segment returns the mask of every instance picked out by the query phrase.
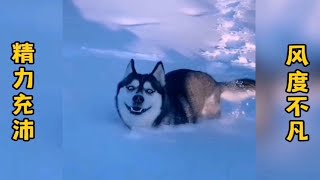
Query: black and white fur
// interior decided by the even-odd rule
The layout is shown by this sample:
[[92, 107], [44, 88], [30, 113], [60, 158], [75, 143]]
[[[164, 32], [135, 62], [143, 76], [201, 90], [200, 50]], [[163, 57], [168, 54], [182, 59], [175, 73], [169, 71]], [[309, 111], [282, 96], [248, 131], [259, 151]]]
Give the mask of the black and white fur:
[[189, 123], [195, 123], [202, 119], [206, 119], [219, 118], [221, 114], [220, 103], [220, 98], [230, 101], [240, 101], [255, 96], [255, 80], [247, 79], [240, 79], [226, 83], [217, 82], [208, 74], [203, 72], [186, 69], [175, 70], [165, 74], [164, 68], [162, 62], [158, 62], [153, 70], [150, 74], [140, 74], [136, 72], [134, 60], [131, 60], [127, 67], [124, 78], [118, 85], [116, 97], [116, 107], [121, 119], [128, 128], [151, 127], [156, 127], [162, 124], [171, 124], [175, 125]]

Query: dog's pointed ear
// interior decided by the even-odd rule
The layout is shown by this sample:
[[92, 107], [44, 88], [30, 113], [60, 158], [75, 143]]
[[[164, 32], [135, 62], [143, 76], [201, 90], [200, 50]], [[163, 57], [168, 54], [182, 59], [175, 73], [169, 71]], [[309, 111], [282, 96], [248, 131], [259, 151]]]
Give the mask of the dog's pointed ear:
[[166, 85], [165, 84], [165, 71], [163, 65], [163, 64], [161, 61], [157, 63], [151, 74], [159, 81], [162, 86]]
[[132, 73], [136, 73], [134, 61], [132, 58], [127, 66], [124, 77], [126, 77], [130, 74]]

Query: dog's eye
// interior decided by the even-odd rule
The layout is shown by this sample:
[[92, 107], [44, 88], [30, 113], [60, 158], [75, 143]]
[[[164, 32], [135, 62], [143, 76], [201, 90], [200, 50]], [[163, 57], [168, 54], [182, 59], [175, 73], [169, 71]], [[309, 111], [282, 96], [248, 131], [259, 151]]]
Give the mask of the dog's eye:
[[133, 86], [128, 86], [126, 88], [130, 91], [132, 91], [136, 88]]
[[145, 89], [146, 93], [150, 94], [154, 93], [154, 90], [150, 89], [146, 89], [146, 91]]

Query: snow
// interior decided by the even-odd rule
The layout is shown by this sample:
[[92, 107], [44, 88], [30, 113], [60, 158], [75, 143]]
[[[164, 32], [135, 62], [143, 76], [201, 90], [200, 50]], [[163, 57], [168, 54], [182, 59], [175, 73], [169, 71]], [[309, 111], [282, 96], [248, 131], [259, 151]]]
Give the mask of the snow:
[[205, 15], [207, 12], [207, 10], [203, 8], [197, 7], [183, 7], [185, 8], [181, 8], [180, 11], [181, 12], [185, 14], [185, 15], [192, 16], [198, 16]]
[[[36, 0], [32, 2], [26, 1], [8, 1], [3, 4], [1, 23], [7, 25], [2, 27], [0, 62], [0, 82], [1, 86], [0, 101], [0, 155], [1, 159], [0, 170], [1, 179], [15, 180], [100, 179], [223, 179], [318, 179], [319, 160], [316, 156], [319, 151], [319, 120], [313, 116], [318, 115], [319, 106], [317, 91], [319, 79], [317, 71], [319, 39], [319, 9], [320, 1], [277, 0], [257, 1], [257, 25], [259, 35], [255, 43], [255, 3], [251, 0], [203, 0], [199, 1], [189, 0], [138, 1], [148, 6], [142, 6], [129, 0], [94, 0], [44, 1]], [[136, 58], [139, 71], [149, 72], [158, 59], [164, 60], [166, 71], [181, 68], [190, 68], [204, 71], [209, 73], [218, 80], [225, 81], [238, 77], [255, 77], [255, 44], [258, 45], [259, 72], [263, 82], [259, 85], [261, 92], [259, 122], [255, 118], [255, 100], [250, 100], [237, 104], [223, 102], [223, 117], [216, 121], [208, 120], [196, 125], [188, 125], [177, 127], [163, 127], [157, 130], [140, 130], [128, 131], [121, 123], [114, 107], [115, 86], [122, 76], [129, 59]], [[284, 114], [283, 110], [287, 104], [278, 100], [285, 97], [283, 86], [286, 81], [282, 61], [287, 44], [296, 42], [308, 44], [312, 72], [310, 102], [311, 110], [304, 118], [308, 123], [306, 128], [311, 137], [311, 141], [307, 143], [287, 143], [283, 139], [287, 132], [288, 120], [293, 116]], [[14, 80], [11, 73], [18, 68], [10, 60], [10, 44], [18, 40], [35, 41], [37, 48], [37, 59], [34, 69], [37, 74], [36, 87], [32, 92], [35, 100], [36, 113], [33, 119], [37, 122], [36, 140], [28, 143], [11, 141], [12, 98], [17, 92], [12, 89], [11, 85]], [[255, 128], [257, 122], [259, 130], [263, 129], [265, 138], [255, 136]], [[302, 13], [292, 13], [292, 9]], [[63, 58], [60, 52], [63, 46]], [[271, 107], [266, 103], [270, 99]]]
[[[246, 77], [255, 79], [255, 60], [246, 54], [255, 51], [255, 45], [251, 38], [255, 35], [253, 31], [235, 28], [235, 26], [247, 27], [240, 20], [230, 19], [226, 29], [210, 29], [212, 36], [221, 36], [221, 40], [213, 41], [209, 38], [202, 38], [197, 31], [203, 27], [202, 23], [195, 25], [196, 20], [186, 18], [201, 18], [210, 11], [201, 5], [189, 6], [182, 4], [177, 13], [182, 13], [188, 17], [177, 17], [168, 21], [163, 14], [172, 10], [170, 6], [160, 15], [156, 17], [159, 23], [155, 26], [145, 25], [138, 28], [126, 28], [127, 32], [132, 32], [137, 38], [124, 47], [117, 48], [113, 44], [124, 37], [122, 32], [102, 33], [95, 35], [115, 38], [113, 42], [102, 41], [109, 45], [99, 45], [97, 41], [88, 43], [84, 40], [80, 44], [66, 41], [67, 47], [64, 51], [65, 63], [65, 81], [63, 93], [64, 127], [64, 178], [81, 180], [91, 179], [100, 180], [111, 179], [115, 180], [138, 179], [167, 180], [210, 179], [256, 179], [256, 138], [255, 99], [250, 99], [240, 103], [222, 102], [222, 118], [218, 120], [207, 119], [195, 125], [183, 125], [176, 127], [161, 127], [157, 129], [140, 129], [128, 130], [122, 123], [116, 111], [114, 99], [116, 94], [117, 83], [122, 79], [130, 59], [134, 57], [137, 71], [141, 73], [150, 73], [158, 60], [163, 60], [166, 73], [174, 69], [185, 68], [204, 71], [210, 74], [219, 81], [225, 81]], [[96, 11], [88, 11], [83, 9], [83, 2], [75, 1], [76, 6], [83, 12], [85, 17], [104, 25], [109, 23], [108, 18], [94, 16], [101, 8], [97, 7]], [[229, 7], [231, 12], [236, 7], [244, 9], [246, 3], [239, 1]], [[152, 43], [147, 46], [142, 42], [152, 36]], [[137, 13], [136, 6], [122, 14], [127, 15], [131, 12]], [[148, 10], [142, 15], [147, 18], [154, 17]], [[226, 19], [224, 13], [219, 13], [210, 18], [220, 17]], [[76, 35], [71, 31], [66, 36], [82, 37], [82, 34]], [[183, 27], [193, 27], [185, 32], [180, 26], [183, 21]], [[167, 35], [168, 32], [175, 33], [180, 32], [178, 36]], [[199, 40], [193, 41], [192, 34], [200, 38]], [[191, 53], [182, 53], [191, 46]], [[66, 29], [74, 27], [67, 22]], [[146, 32], [142, 29], [149, 27], [151, 32]], [[96, 25], [87, 24], [84, 29]], [[216, 60], [208, 55], [216, 55]], [[234, 18], [245, 20], [238, 16]], [[224, 56], [229, 53], [234, 56]]]
[[[212, 9], [214, 2], [192, 3], [167, 1], [161, 6], [145, 1], [150, 7], [142, 11], [139, 5], [123, 6], [123, 2], [111, 1], [108, 7], [101, 1], [97, 3], [79, 0], [75, 5], [83, 4], [84, 9], [74, 5], [71, 1], [63, 1], [64, 10], [63, 15], [64, 25], [60, 25], [62, 4], [45, 4], [39, 1], [41, 8], [23, 15], [19, 14], [19, 23], [14, 23], [16, 19], [4, 20], [11, 25], [3, 28], [5, 33], [3, 42], [0, 46], [3, 48], [1, 67], [9, 67], [0, 72], [2, 88], [5, 93], [1, 93], [1, 131], [1, 160], [0, 173], [2, 179], [11, 180], [33, 179], [37, 180], [48, 179], [105, 180], [150, 179], [154, 180], [223, 179], [256, 179], [255, 98], [237, 104], [225, 102], [222, 103], [223, 114], [220, 120], [206, 120], [195, 125], [184, 125], [177, 127], [162, 127], [158, 129], [141, 129], [130, 131], [122, 124], [116, 111], [114, 101], [117, 83], [122, 79], [127, 64], [132, 57], [136, 59], [137, 70], [143, 73], [150, 72], [158, 59], [163, 60], [166, 72], [180, 68], [187, 68], [208, 72], [220, 82], [244, 77], [255, 78], [255, 70], [242, 65], [236, 66], [231, 63], [239, 57], [239, 52], [245, 51], [243, 36], [239, 31], [240, 40], [226, 41], [226, 46], [232, 45], [235, 53], [231, 56], [215, 61], [203, 56], [202, 52], [216, 52], [212, 45], [220, 44], [214, 40], [223, 35], [215, 30], [215, 17], [225, 17]], [[12, 97], [16, 92], [10, 87], [14, 79], [10, 75], [16, 68], [8, 58], [10, 54], [10, 43], [19, 39], [35, 41], [37, 46], [37, 59], [33, 69], [37, 73], [36, 88], [33, 92], [35, 100], [36, 113], [34, 119], [37, 125], [36, 140], [27, 143], [11, 141]], [[11, 2], [10, 7], [17, 7], [21, 13], [26, 8], [36, 7], [31, 3], [23, 3], [17, 6]], [[21, 23], [29, 22], [36, 30], [26, 28], [21, 35]], [[145, 12], [154, 12], [157, 17], [143, 16]], [[134, 19], [127, 13], [131, 8], [134, 12]], [[12, 8], [6, 7], [4, 13], [9, 14]], [[121, 11], [114, 13], [114, 7], [120, 7]], [[216, 51], [222, 54], [228, 50], [220, 50]], [[36, 17], [38, 21], [34, 22], [29, 19]], [[255, 61], [245, 56], [250, 63]], [[100, 23], [103, 17], [109, 19]], [[113, 16], [104, 16], [108, 12]], [[236, 18], [243, 18], [240, 13]], [[109, 11], [100, 10], [106, 7]], [[116, 16], [122, 13], [126, 16]], [[157, 29], [152, 26], [162, 26]], [[63, 29], [63, 44], [61, 44]], [[18, 32], [19, 36], [12, 36]], [[165, 6], [169, 9], [159, 8]]]
[[[110, 60], [105, 60], [89, 56], [85, 58], [68, 58], [66, 68], [66, 85], [63, 92], [64, 120], [64, 137], [65, 169], [64, 174], [66, 179], [169, 179], [232, 179], [236, 178], [243, 179], [255, 179], [255, 100], [249, 100], [240, 104], [223, 103], [223, 117], [218, 120], [206, 120], [196, 125], [184, 125], [177, 127], [162, 127], [158, 129], [139, 129], [130, 131], [123, 125], [117, 114], [114, 103], [117, 82], [122, 78], [128, 61]], [[138, 72], [150, 72], [156, 63], [147, 61], [136, 62]], [[165, 64], [165, 69], [170, 69], [170, 64]], [[90, 66], [86, 60], [90, 58]]]
[[218, 20], [217, 31], [216, 33], [220, 34], [220, 38], [215, 46], [202, 52], [202, 55], [209, 60], [220, 61], [226, 61], [226, 63], [230, 63], [230, 60], [236, 59], [233, 64], [249, 68], [255, 68], [255, 41], [254, 43], [255, 31], [254, 27], [255, 19], [255, 8], [254, 10], [255, 1], [251, 0], [243, 1], [231, 0], [227, 1], [223, 0], [218, 0], [215, 2], [215, 6], [218, 10], [217, 17]]
[[[219, 12], [218, 17], [225, 22], [224, 27], [212, 30], [212, 34], [218, 34], [222, 38], [216, 42], [209, 42], [218, 46], [204, 46], [201, 51], [193, 51], [200, 56], [177, 55], [169, 51], [161, 50], [161, 46], [165, 45], [180, 53], [180, 43], [175, 43], [179, 48], [171, 47], [171, 40], [179, 41], [182, 36], [174, 37], [168, 42], [164, 42], [154, 51], [146, 52], [140, 49], [125, 48], [120, 50], [98, 47], [94, 43], [77, 48], [72, 46], [65, 51], [65, 70], [66, 76], [63, 94], [64, 116], [64, 141], [65, 165], [64, 178], [69, 179], [153, 179], [157, 180], [200, 179], [255, 179], [256, 157], [255, 128], [256, 123], [255, 114], [255, 99], [250, 99], [238, 104], [225, 102], [222, 103], [222, 117], [218, 120], [205, 120], [195, 125], [182, 125], [178, 127], [162, 127], [158, 129], [136, 129], [129, 131], [122, 123], [116, 111], [114, 101], [117, 83], [122, 79], [128, 62], [132, 58], [136, 59], [136, 67], [139, 73], [147, 73], [151, 71], [158, 60], [162, 60], [166, 72], [180, 68], [185, 68], [206, 71], [219, 81], [224, 81], [247, 77], [255, 79], [255, 60], [248, 55], [256, 50], [252, 38], [254, 34], [252, 29], [246, 30], [246, 26], [242, 22], [244, 17], [236, 13], [234, 18], [228, 19], [229, 15]], [[204, 10], [198, 8], [185, 8], [181, 11], [189, 16], [200, 15]], [[241, 0], [237, 3], [228, 4], [230, 12], [234, 9], [244, 10], [246, 3]], [[142, 34], [135, 29], [131, 31], [138, 36], [138, 42], [150, 33]], [[158, 32], [156, 38], [167, 39], [166, 32]], [[93, 12], [85, 11], [86, 16], [95, 14]], [[70, 50], [77, 53], [69, 54]]]

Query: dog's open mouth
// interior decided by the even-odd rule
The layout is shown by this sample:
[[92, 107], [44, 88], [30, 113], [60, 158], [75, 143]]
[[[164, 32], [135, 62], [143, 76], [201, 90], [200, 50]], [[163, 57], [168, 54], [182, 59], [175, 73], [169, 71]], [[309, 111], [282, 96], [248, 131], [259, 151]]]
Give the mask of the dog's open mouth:
[[136, 106], [128, 106], [125, 102], [125, 105], [130, 113], [137, 115], [139, 115], [149, 110], [151, 107], [147, 108], [143, 108]]

